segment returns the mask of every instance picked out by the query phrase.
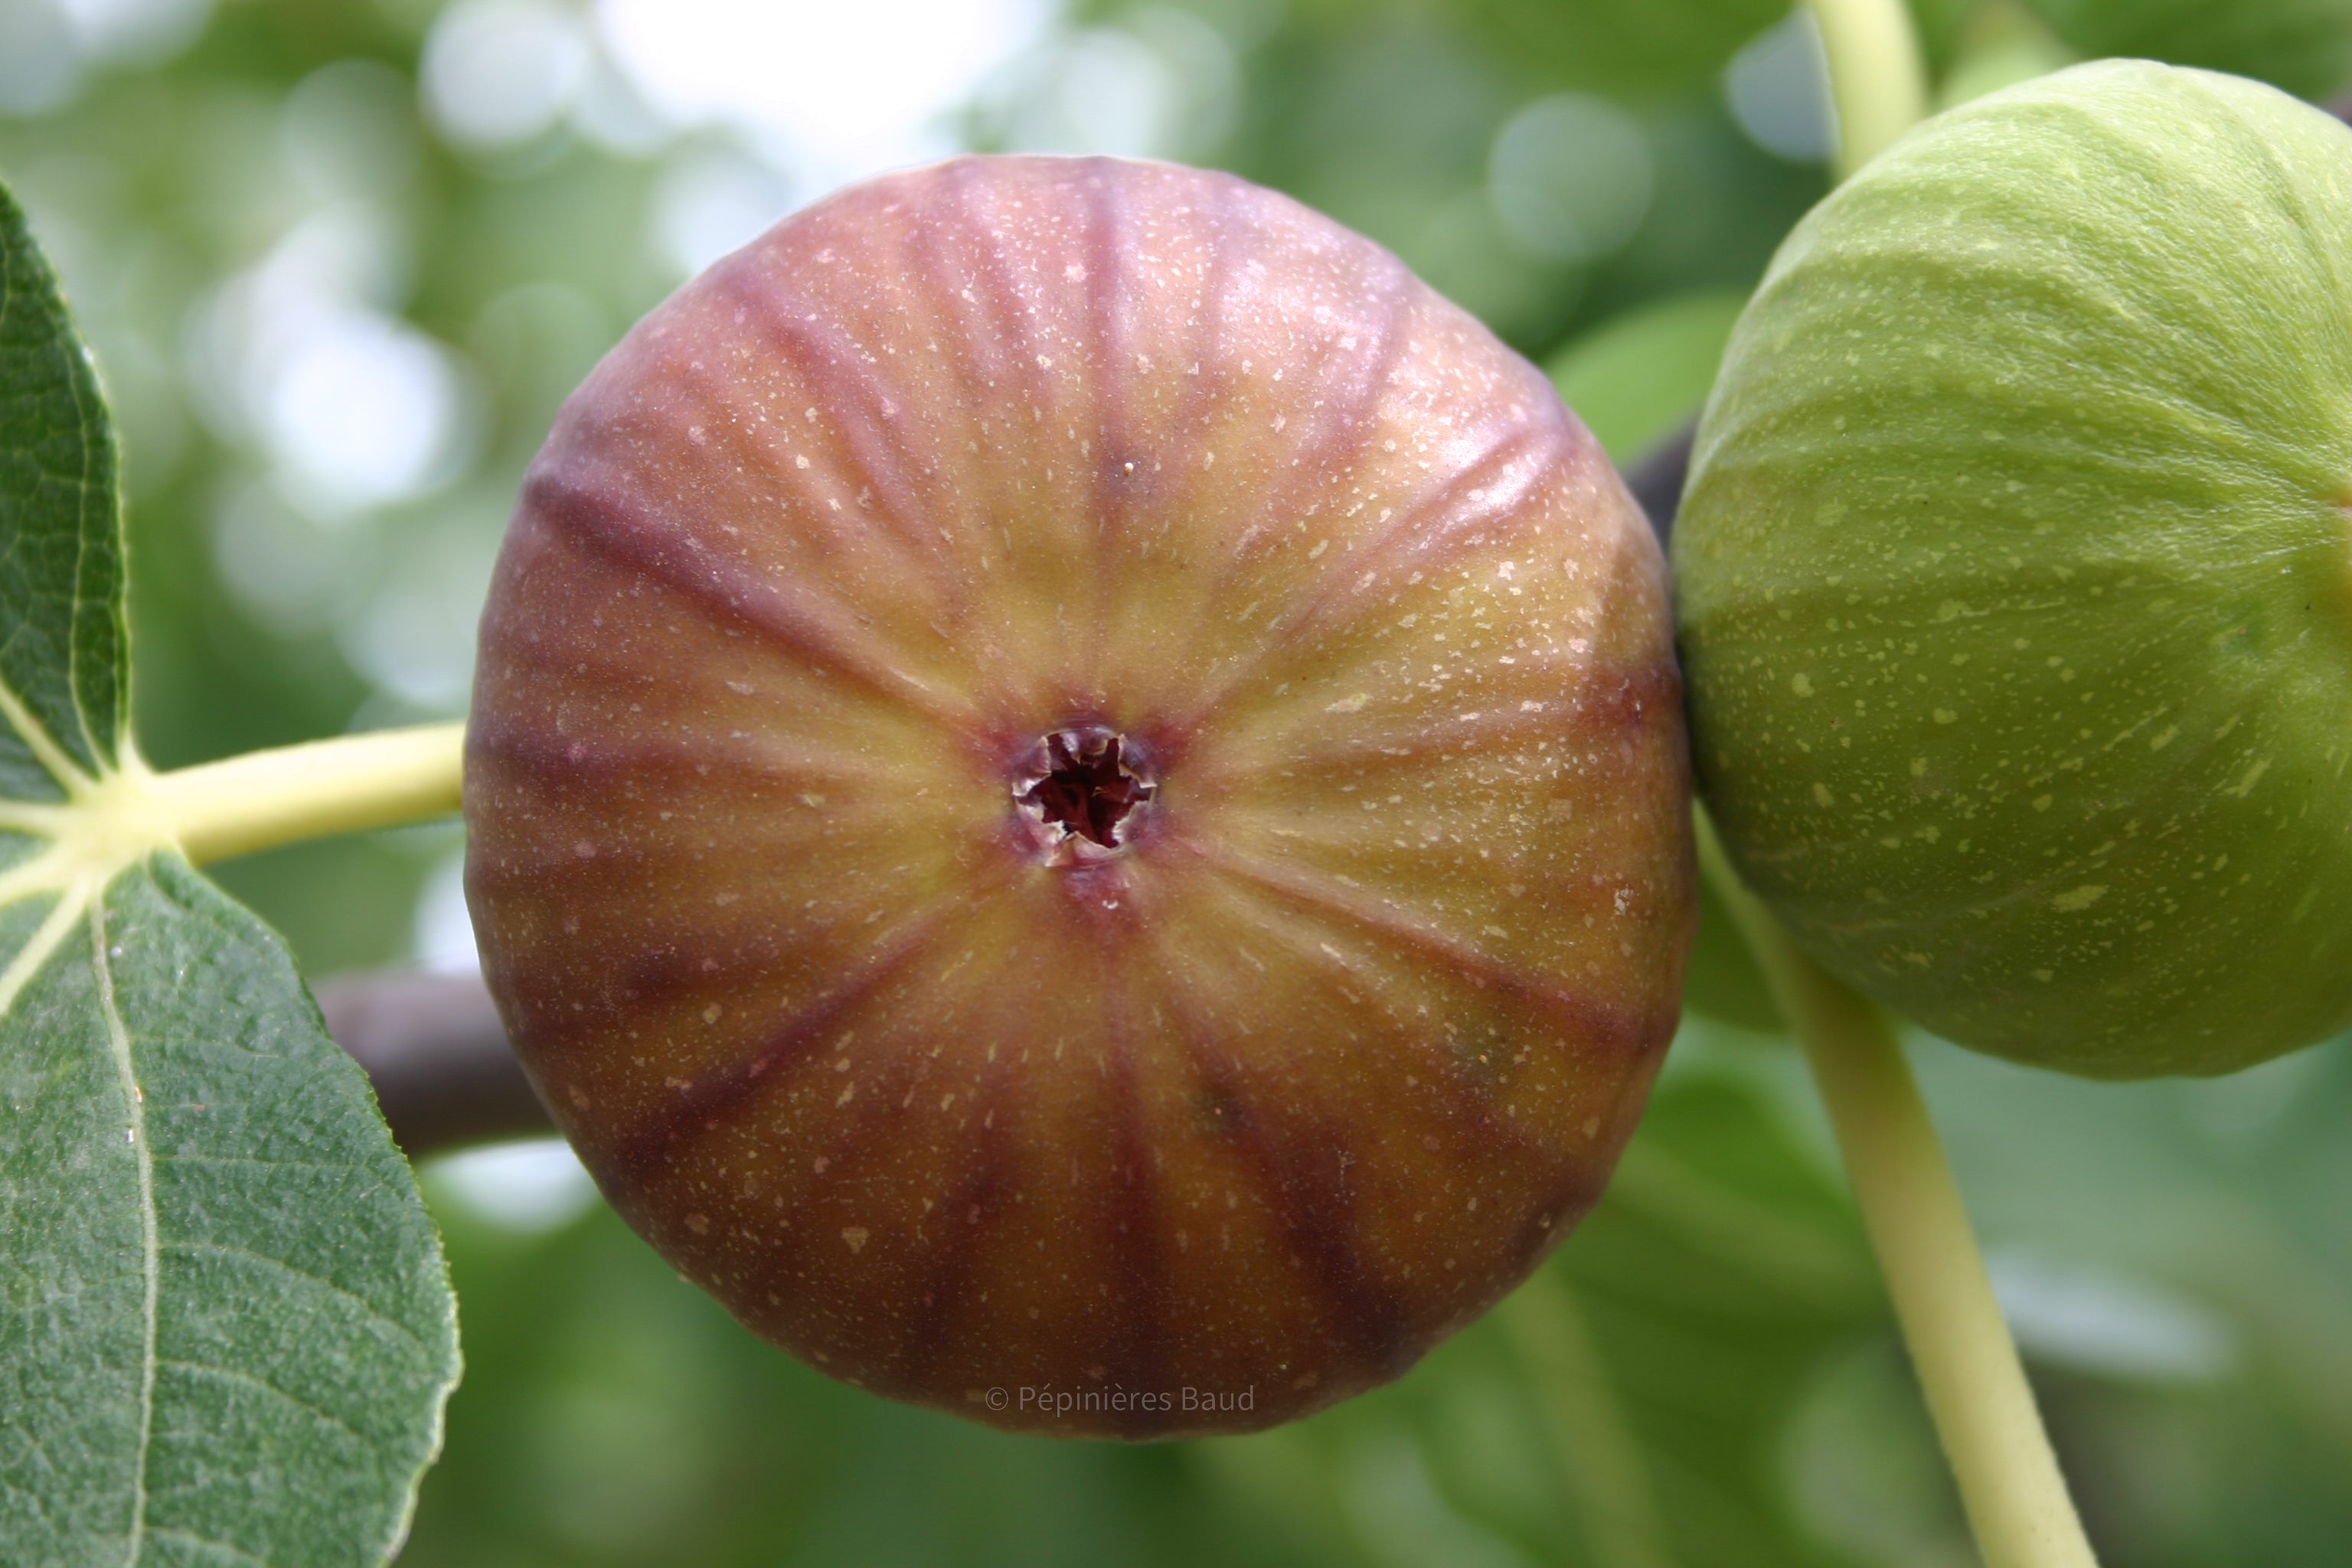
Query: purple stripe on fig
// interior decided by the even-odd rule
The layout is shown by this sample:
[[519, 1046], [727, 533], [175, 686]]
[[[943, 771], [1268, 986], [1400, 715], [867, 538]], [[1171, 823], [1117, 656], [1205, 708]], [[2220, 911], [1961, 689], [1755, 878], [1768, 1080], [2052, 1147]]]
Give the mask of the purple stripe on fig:
[[1391, 910], [1381, 908], [1314, 873], [1257, 865], [1236, 854], [1212, 850], [1189, 841], [1182, 847], [1234, 877], [1285, 900], [1324, 914], [1425, 959], [1482, 991], [1492, 989], [1568, 1027], [1580, 1037], [1638, 1052], [1662, 1048], [1672, 1034], [1679, 1005], [1665, 1009], [1664, 1019], [1644, 1017], [1531, 979], [1467, 942], [1445, 935]]
[[[1564, 743], [1644, 731], [1679, 730], [1682, 689], [1679, 673], [1670, 665], [1620, 671], [1594, 669], [1571, 662], [1566, 670], [1546, 672], [1541, 659], [1523, 658], [1516, 673], [1537, 677], [1581, 676], [1590, 689], [1569, 702], [1505, 696], [1498, 706], [1440, 718], [1399, 733], [1380, 732], [1343, 740], [1333, 736], [1314, 750], [1294, 752], [1285, 760], [1294, 766], [1333, 767], [1350, 764], [1374, 768], [1391, 762], [1428, 762], [1431, 753], [1496, 742], [1516, 733], [1550, 737]], [[1550, 688], [1549, 679], [1529, 682], [1529, 688]]]
[[694, 1080], [681, 1080], [675, 1099], [631, 1129], [622, 1141], [609, 1145], [607, 1157], [622, 1167], [642, 1169], [677, 1158], [677, 1145], [725, 1120], [740, 1119], [750, 1109], [745, 1103], [766, 1089], [782, 1088], [795, 1068], [806, 1066], [843, 1016], [904, 973], [925, 951], [956, 910], [945, 902], [915, 917], [877, 944], [867, 963], [807, 1007], [781, 1021], [751, 1053], [715, 1075]]
[[[1267, 529], [1310, 510], [1319, 498], [1300, 492], [1360, 455], [1371, 439], [1370, 405], [1381, 383], [1367, 372], [1360, 372], [1354, 385], [1328, 389], [1313, 400], [1307, 417], [1312, 420], [1281, 487], [1267, 491], [1250, 520], [1238, 525], [1231, 559], [1237, 564]], [[1242, 258], [1255, 259], [1265, 233], [1237, 209], [1258, 194], [1239, 184], [1219, 192], [1214, 206], [1220, 237], [1218, 285], [1206, 291], [1216, 309], [1213, 331], [1221, 334], [1230, 326], [1226, 310], [1234, 294], [1226, 287], [1236, 275], [1246, 275]], [[1380, 301], [1373, 329], [1377, 350], [1356, 363], [1368, 367], [1376, 363], [1383, 375], [1393, 367], [1410, 318], [1422, 295], [1412, 276], [1401, 265], [1367, 285], [1367, 297]], [[1225, 391], [1222, 375], [1213, 381], [1207, 370], [1219, 357], [1196, 349], [1191, 363], [1203, 365], [1193, 395], [1203, 403], [1216, 401]], [[1233, 585], [1229, 574], [1213, 578], [1209, 595], [1214, 599]], [[1198, 470], [1202, 453], [1188, 453], [1188, 470]]]
[[679, 780], [722, 771], [740, 776], [741, 787], [850, 787], [860, 781], [855, 762], [838, 757], [786, 756], [749, 738], [733, 749], [702, 741], [698, 748], [682, 740], [590, 738], [508, 728], [484, 733], [479, 745], [511, 767], [551, 782], [603, 779], [644, 783], [670, 776]]
[[[1449, 1116], [1482, 1140], [1506, 1144], [1515, 1152], [1541, 1160], [1557, 1159], [1557, 1151], [1532, 1128], [1522, 1126], [1500, 1110], [1505, 1105], [1493, 1077], [1475, 1074], [1460, 1058], [1432, 1040], [1424, 1040], [1416, 1054], [1428, 1071], [1453, 1096]], [[1237, 1086], [1238, 1065], [1218, 1051], [1215, 1033], [1179, 997], [1170, 997], [1170, 1009], [1179, 1021], [1179, 1037], [1215, 1106], [1231, 1109], [1232, 1121], [1220, 1117], [1217, 1130], [1231, 1136], [1245, 1134], [1262, 1143], [1265, 1119], [1250, 1112], [1247, 1097]], [[1307, 1147], [1315, 1148], [1328, 1140], [1312, 1134], [1296, 1141]], [[1278, 1191], [1288, 1191], [1292, 1184], [1276, 1179], [1270, 1183]]]
[[1493, 491], [1477, 488], [1479, 480], [1497, 469], [1507, 472], [1530, 456], [1527, 448], [1536, 444], [1538, 433], [1521, 426], [1501, 436], [1465, 468], [1431, 484], [1423, 493], [1404, 502], [1382, 531], [1339, 559], [1322, 574], [1318, 587], [1265, 634], [1261, 652], [1225, 675], [1210, 698], [1176, 722], [1180, 731], [1209, 724], [1278, 650], [1343, 609], [1361, 610], [1384, 564], [1391, 574], [1413, 563], [1428, 563], [1450, 543], [1485, 543], [1473, 530], [1511, 509], [1489, 505]]
[[580, 546], [608, 554], [629, 569], [694, 595], [717, 612], [796, 654], [809, 665], [860, 684], [883, 699], [909, 702], [950, 725], [964, 721], [965, 716], [896, 665], [855, 625], [855, 614], [840, 604], [817, 601], [761, 578], [692, 537], [677, 534], [650, 502], [632, 506], [625, 497], [561, 480], [536, 468], [525, 486], [526, 515], [540, 526], [559, 528]]
[[[1153, 1178], [1153, 1141], [1147, 1127], [1139, 1082], [1133, 999], [1125, 972], [1126, 948], [1107, 931], [1098, 932], [1100, 963], [1108, 982], [1104, 1020], [1108, 1035], [1106, 1094], [1110, 1109], [1110, 1213], [1105, 1256], [1117, 1310], [1098, 1372], [1086, 1371], [1119, 1387], [1147, 1389], [1167, 1387], [1166, 1371], [1173, 1348], [1170, 1342], [1170, 1265], [1156, 1239], [1162, 1228], [1157, 1182]], [[1120, 1436], [1149, 1437], [1159, 1425], [1141, 1412], [1113, 1412]]]
[[953, 1342], [964, 1306], [970, 1298], [975, 1249], [998, 1215], [1000, 1200], [1008, 1190], [1006, 1151], [1017, 1127], [1013, 1113], [1010, 1062], [1000, 1064], [983, 1102], [988, 1106], [960, 1184], [941, 1204], [939, 1210], [949, 1241], [935, 1250], [914, 1298], [915, 1310], [899, 1377], [908, 1388], [929, 1386], [933, 1368]]
[[1288, 201], [1225, 176], [1115, 160], [964, 160], [857, 186], [789, 219], [656, 310], [570, 402], [523, 497], [487, 611], [468, 768], [469, 890], [501, 1014], [536, 1081], [621, 1214], [748, 1326], [836, 1376], [896, 1397], [1030, 1432], [1140, 1438], [1254, 1429], [1390, 1379], [1523, 1277], [1601, 1191], [1671, 1036], [1694, 907], [1684, 752], [1661, 560], [1631, 500], [1538, 374], [1377, 248]]
[[[706, 275], [714, 292], [737, 299], [761, 329], [760, 351], [806, 367], [843, 452], [835, 461], [853, 494], [864, 499], [859, 516], [888, 525], [881, 531], [850, 521], [849, 513], [812, 512], [840, 540], [852, 540], [876, 533], [902, 548], [911, 562], [926, 569], [948, 608], [964, 604], [967, 585], [954, 570], [951, 554], [936, 529], [925, 530], [918, 521], [942, 498], [918, 496], [919, 461], [907, 450], [899, 418], [914, 401], [911, 392], [887, 380], [877, 367], [862, 361], [856, 346], [805, 301], [757, 267], [723, 261]], [[793, 474], [782, 451], [766, 453], [780, 476]], [[697, 377], [719, 386], [722, 374], [698, 363]]]
[[1327, 1397], [1340, 1397], [1340, 1390], [1384, 1382], [1406, 1368], [1430, 1342], [1425, 1330], [1415, 1333], [1398, 1300], [1368, 1274], [1345, 1184], [1346, 1148], [1341, 1141], [1314, 1135], [1283, 1138], [1285, 1129], [1255, 1112], [1237, 1067], [1211, 1033], [1188, 1017], [1181, 1033], [1188, 1053], [1219, 1110], [1221, 1133], [1245, 1151], [1281, 1217], [1284, 1237], [1320, 1291], [1332, 1317], [1331, 1331], [1349, 1373], [1325, 1374]]
[[1411, 274], [1399, 265], [1391, 275], [1370, 282], [1370, 298], [1379, 303], [1370, 323], [1370, 350], [1344, 357], [1329, 353], [1299, 372], [1304, 378], [1338, 361], [1339, 374], [1318, 392], [1307, 414], [1308, 423], [1280, 488], [1266, 492], [1255, 514], [1240, 527], [1234, 558], [1238, 563], [1267, 530], [1318, 510], [1329, 497], [1314, 493], [1328, 484], [1329, 475], [1360, 461], [1376, 437], [1376, 403], [1406, 346], [1409, 329], [1425, 297]]
[[[1084, 357], [1100, 378], [1101, 415], [1092, 468], [1093, 513], [1100, 548], [1105, 553], [1129, 547], [1128, 535], [1135, 521], [1134, 486], [1123, 481], [1139, 458], [1149, 464], [1149, 447], [1121, 438], [1135, 422], [1126, 376], [1117, 373], [1126, 365], [1134, 334], [1135, 296], [1130, 287], [1131, 272], [1119, 260], [1133, 247], [1119, 243], [1127, 214], [1116, 198], [1117, 185], [1098, 179], [1087, 185], [1083, 284], [1091, 352]], [[1096, 601], [1097, 639], [1105, 636], [1112, 574], [1097, 570]]]

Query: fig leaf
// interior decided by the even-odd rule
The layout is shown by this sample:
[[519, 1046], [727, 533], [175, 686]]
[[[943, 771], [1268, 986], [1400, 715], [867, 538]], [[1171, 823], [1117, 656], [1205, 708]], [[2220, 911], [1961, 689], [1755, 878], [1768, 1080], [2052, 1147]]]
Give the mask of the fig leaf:
[[130, 737], [121, 523], [112, 426], [91, 364], [22, 213], [0, 189], [0, 1560], [28, 1563], [228, 1562], [369, 1564], [385, 1560], [402, 1535], [457, 1373], [454, 1308], [435, 1231], [357, 1066], [331, 1041], [280, 939], [202, 877], [140, 817], [142, 763]]
[[2070, 46], [2086, 55], [2138, 57], [2253, 77], [2312, 100], [2325, 99], [2352, 82], [2352, 0], [2175, 0], [2162, 5], [2144, 0], [2027, 0], [2027, 5]]
[[1676, 295], [1627, 310], [1573, 340], [1544, 366], [1563, 400], [1586, 422], [1613, 463], [1624, 468], [1696, 414], [1713, 383], [1726, 343], [1748, 296], [1733, 290], [1706, 290]]
[[1546, 86], [1607, 90], [1623, 94], [1654, 94], [1683, 89], [1707, 82], [1745, 44], [1789, 13], [1789, 0], [1661, 0], [1654, 5], [1628, 5], [1573, 0], [1453, 0], [1458, 16], [1467, 28], [1533, 80]]

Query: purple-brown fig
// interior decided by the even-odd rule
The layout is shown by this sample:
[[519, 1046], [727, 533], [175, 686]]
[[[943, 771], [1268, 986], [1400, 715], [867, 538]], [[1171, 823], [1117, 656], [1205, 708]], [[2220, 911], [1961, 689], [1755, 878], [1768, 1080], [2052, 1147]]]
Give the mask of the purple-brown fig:
[[486, 610], [466, 779], [469, 892], [489, 981], [532, 1079], [615, 1208], [755, 1332], [860, 1387], [1013, 1429], [1133, 1438], [1252, 1430], [1390, 1380], [1521, 1279], [1599, 1195], [1673, 1031], [1694, 909], [1685, 757], [1661, 558], [1634, 503], [1540, 375], [1370, 242], [1238, 178], [1143, 163], [975, 157], [862, 184], [793, 216], [689, 285], [633, 331], [572, 398], [529, 477]]

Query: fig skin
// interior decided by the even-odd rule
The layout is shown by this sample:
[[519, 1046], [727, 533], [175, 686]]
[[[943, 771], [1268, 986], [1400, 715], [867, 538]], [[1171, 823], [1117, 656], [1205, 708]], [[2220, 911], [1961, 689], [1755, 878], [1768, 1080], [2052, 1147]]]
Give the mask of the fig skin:
[[2352, 131], [2269, 87], [2206, 72], [2115, 60], [2074, 68], [1932, 120], [1826, 200], [1789, 238], [1737, 330], [1702, 426], [1673, 543], [1696, 775], [1735, 864], [1808, 952], [1851, 984], [1950, 1039], [2019, 1060], [2101, 1078], [2230, 1072], [2352, 1025]]
[[[1391, 1379], [1520, 1280], [1599, 1196], [1673, 1031], [1695, 909], [1686, 762], [1662, 559], [1635, 504], [1540, 375], [1375, 246], [1284, 198], [1225, 175], [1122, 161], [980, 157], [875, 181], [795, 215], [689, 285], [631, 332], [568, 403], [526, 482], [487, 605], [467, 760], [467, 888], [488, 979], [526, 1068], [607, 1196], [639, 1234], [757, 1333], [860, 1387], [1015, 1430], [1139, 1438], [1255, 1430]], [[1056, 827], [1052, 803], [1140, 795], [1099, 841]]]

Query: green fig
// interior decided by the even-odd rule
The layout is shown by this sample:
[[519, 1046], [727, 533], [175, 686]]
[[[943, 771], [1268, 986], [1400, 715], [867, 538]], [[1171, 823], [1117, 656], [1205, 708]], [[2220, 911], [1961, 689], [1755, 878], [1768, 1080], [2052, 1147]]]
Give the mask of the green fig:
[[2102, 1078], [2234, 1071], [2352, 1024], [2352, 129], [2266, 85], [2198, 70], [2106, 60], [2000, 92], [1927, 122], [1821, 205], [1788, 239], [1736, 330], [1700, 431], [1674, 550], [1698, 782], [1737, 867], [1808, 952], [1845, 981], [1948, 1038], [2015, 1059]]

